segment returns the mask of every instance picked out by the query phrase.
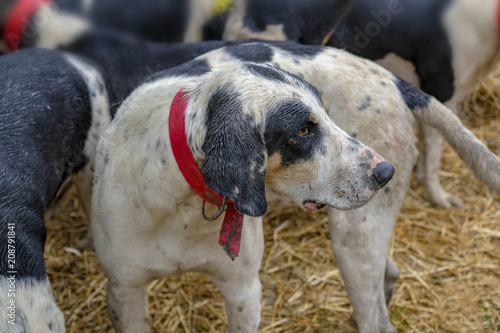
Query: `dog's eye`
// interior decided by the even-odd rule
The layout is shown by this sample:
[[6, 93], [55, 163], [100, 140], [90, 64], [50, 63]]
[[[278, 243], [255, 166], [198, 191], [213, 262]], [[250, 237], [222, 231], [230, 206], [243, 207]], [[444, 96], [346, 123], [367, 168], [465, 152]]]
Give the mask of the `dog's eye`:
[[309, 128], [307, 127], [304, 128], [299, 130], [298, 133], [299, 135], [304, 136], [308, 135], [309, 133]]

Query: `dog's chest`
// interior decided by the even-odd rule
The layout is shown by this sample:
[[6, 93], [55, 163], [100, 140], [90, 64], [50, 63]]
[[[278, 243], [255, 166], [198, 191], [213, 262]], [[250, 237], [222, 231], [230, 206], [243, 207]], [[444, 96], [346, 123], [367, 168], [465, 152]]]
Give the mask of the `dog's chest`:
[[[202, 218], [201, 211], [201, 200], [195, 197], [180, 204], [176, 212], [163, 220], [154, 234], [153, 239], [148, 242], [150, 246], [149, 250], [151, 259], [148, 266], [154, 272], [162, 276], [171, 275], [176, 275], [188, 271], [210, 271], [216, 258], [220, 258], [224, 253], [221, 247], [218, 243], [219, 234], [222, 222], [220, 217], [217, 221], [207, 221]], [[210, 207], [207, 203], [207, 211], [211, 213], [217, 207]]]

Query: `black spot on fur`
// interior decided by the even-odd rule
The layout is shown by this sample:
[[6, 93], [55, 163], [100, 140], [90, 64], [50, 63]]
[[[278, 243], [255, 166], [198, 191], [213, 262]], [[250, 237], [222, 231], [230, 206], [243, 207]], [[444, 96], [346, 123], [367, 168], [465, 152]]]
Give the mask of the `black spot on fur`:
[[[268, 114], [266, 119], [265, 140], [269, 156], [275, 153], [280, 153], [282, 160], [282, 165], [286, 167], [305, 160], [311, 160], [316, 153], [321, 152], [326, 148], [322, 143], [323, 134], [319, 125], [310, 121], [310, 108], [304, 104], [299, 100], [290, 99], [279, 104], [272, 110]], [[302, 129], [307, 127], [310, 133], [304, 137], [297, 133]]]
[[110, 311], [111, 317], [115, 322], [119, 322], [120, 319], [118, 315], [114, 309], [111, 309]]
[[253, 43], [251, 44], [246, 44], [227, 48], [226, 51], [233, 56], [243, 61], [262, 63], [271, 61], [273, 56], [273, 50], [268, 46], [264, 44], [260, 43]]
[[417, 88], [411, 84], [405, 81], [398, 77], [394, 78], [394, 82], [398, 88], [405, 102], [410, 109], [421, 108], [427, 108], [430, 98], [430, 96]]
[[355, 137], [349, 137], [346, 139], [348, 139], [350, 143], [357, 147], [358, 147], [362, 144], [357, 140], [353, 138]]
[[358, 111], [362, 111], [366, 109], [371, 106], [371, 98], [370, 96], [366, 96], [365, 99], [364, 103], [358, 107]]
[[222, 195], [235, 200], [236, 208], [245, 214], [255, 216], [262, 216], [267, 209], [264, 187], [265, 173], [260, 171], [265, 161], [266, 149], [261, 129], [255, 125], [251, 116], [245, 113], [238, 93], [230, 85], [220, 87], [210, 98], [207, 107], [207, 117], [206, 121], [207, 133], [203, 146], [205, 154], [205, 160], [202, 166], [201, 171], [205, 178], [207, 185]]
[[254, 75], [273, 81], [283, 83], [289, 84], [289, 80], [287, 78], [284, 71], [276, 69], [272, 66], [267, 65], [267, 66], [251, 64], [245, 64], [244, 67], [248, 70]]

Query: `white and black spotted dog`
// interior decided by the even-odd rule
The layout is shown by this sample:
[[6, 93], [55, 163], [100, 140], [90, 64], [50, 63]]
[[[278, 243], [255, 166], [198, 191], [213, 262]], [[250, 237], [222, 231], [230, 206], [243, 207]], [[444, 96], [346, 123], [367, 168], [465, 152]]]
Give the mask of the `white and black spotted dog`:
[[[64, 317], [54, 300], [46, 272], [44, 260], [44, 248], [46, 233], [44, 218], [52, 214], [58, 200], [58, 190], [64, 190], [67, 179], [76, 178], [81, 194], [89, 198], [92, 181], [91, 170], [97, 144], [101, 130], [107, 127], [110, 121], [108, 94], [104, 79], [94, 65], [79, 57], [58, 51], [27, 49], [0, 57], [0, 146], [0, 251], [0, 332], [18, 333], [51, 332], [65, 332]], [[88, 212], [88, 200], [81, 202]]]
[[[263, 252], [262, 216], [267, 211], [267, 199], [271, 197], [288, 199], [309, 209], [317, 209], [326, 205], [342, 209], [357, 208], [367, 203], [392, 177], [394, 168], [374, 151], [349, 136], [334, 124], [328, 115], [325, 103], [317, 89], [301, 79], [270, 65], [237, 64], [220, 70], [209, 70], [198, 76], [185, 75], [176, 69], [159, 73], [135, 90], [123, 103], [109, 129], [100, 140], [96, 164], [91, 225], [99, 261], [108, 278], [107, 301], [115, 329], [119, 332], [146, 332], [151, 328], [144, 314], [147, 310], [144, 287], [153, 279], [189, 271], [201, 271], [218, 285], [225, 298], [230, 332], [256, 332], [260, 321], [261, 286], [258, 274]], [[174, 96], [181, 90], [186, 93], [185, 123], [188, 146], [209, 187], [225, 197], [234, 200], [235, 208], [244, 214], [240, 253], [236, 261], [231, 261], [217, 242], [223, 218], [207, 223], [200, 211], [203, 201], [184, 178], [173, 155], [173, 144], [169, 137], [168, 123]], [[196, 65], [188, 63], [184, 68]]]
[[[375, 64], [335, 49], [287, 44], [250, 43], [212, 51], [189, 63], [157, 75], [141, 86], [125, 101], [109, 131], [102, 138], [98, 152], [92, 212], [92, 229], [100, 262], [109, 279], [108, 303], [115, 327], [121, 332], [143, 332], [151, 327], [142, 312], [148, 309], [144, 299], [144, 286], [153, 279], [192, 270], [203, 272], [220, 287], [226, 301], [230, 331], [256, 331], [259, 319], [260, 285], [257, 274], [262, 253], [262, 230], [259, 216], [265, 213], [268, 199], [275, 197], [288, 199], [308, 209], [319, 209], [324, 205], [343, 209], [358, 207], [370, 197], [360, 195], [372, 178], [368, 150], [380, 166], [384, 163], [371, 151], [338, 129], [334, 123], [361, 140], [388, 154], [397, 171], [389, 185], [363, 207], [348, 211], [332, 210], [329, 215], [333, 249], [354, 309], [354, 316], [360, 332], [395, 332], [388, 316], [387, 304], [399, 271], [387, 255], [394, 223], [409, 183], [411, 171], [416, 159], [414, 116], [438, 128], [469, 166], [495, 191], [500, 192], [500, 161], [442, 104]], [[242, 236], [240, 256], [232, 263], [216, 242], [223, 219], [206, 223], [200, 212], [202, 201], [185, 181], [172, 154], [167, 127], [170, 106], [175, 94], [181, 89], [188, 92], [186, 131], [190, 148], [210, 187], [236, 201], [236, 208], [246, 213]], [[330, 107], [325, 119], [325, 105], [315, 90], [299, 79], [273, 67], [261, 66], [259, 62], [277, 65], [317, 84]], [[360, 173], [357, 166], [363, 159], [367, 170]]]

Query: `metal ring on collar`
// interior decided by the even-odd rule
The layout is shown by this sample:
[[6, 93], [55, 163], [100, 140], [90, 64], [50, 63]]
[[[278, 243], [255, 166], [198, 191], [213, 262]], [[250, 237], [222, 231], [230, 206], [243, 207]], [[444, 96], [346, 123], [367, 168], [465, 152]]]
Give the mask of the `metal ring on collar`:
[[213, 221], [220, 217], [221, 215], [225, 210], [226, 200], [227, 199], [224, 195], [223, 200], [223, 201], [219, 211], [218, 212], [214, 217], [210, 217], [210, 218], [205, 215], [205, 205], [206, 201], [205, 200], [203, 201], [202, 210], [202, 214], [203, 218], [207, 221]]

